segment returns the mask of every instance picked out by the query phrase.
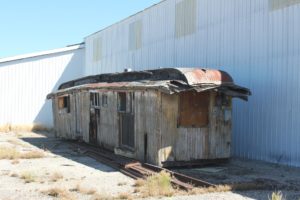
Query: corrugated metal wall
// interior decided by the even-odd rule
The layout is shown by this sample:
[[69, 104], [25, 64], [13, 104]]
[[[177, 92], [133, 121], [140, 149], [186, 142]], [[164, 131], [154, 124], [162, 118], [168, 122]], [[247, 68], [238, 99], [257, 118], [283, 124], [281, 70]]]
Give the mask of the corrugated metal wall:
[[[131, 68], [137, 70], [171, 66], [200, 66], [223, 69], [229, 72], [238, 84], [251, 88], [253, 94], [248, 102], [234, 101], [233, 151], [234, 155], [252, 159], [257, 159], [297, 166], [300, 166], [300, 97], [300, 77], [300, 67], [299, 63], [300, 55], [300, 4], [299, 0], [191, 0], [166, 0], [156, 5], [107, 28], [86, 38], [86, 64], [85, 75], [121, 71], [125, 68]], [[97, 38], [101, 38], [100, 51], [102, 57], [93, 58], [93, 43]], [[135, 36], [131, 36], [130, 25], [135, 22], [141, 23], [142, 31], [135, 31]], [[139, 39], [140, 36], [142, 45], [136, 45]], [[135, 40], [135, 45], [129, 42]], [[136, 40], [131, 38], [136, 36]], [[195, 11], [191, 8], [196, 7]]]
[[60, 83], [80, 77], [83, 75], [84, 58], [84, 50], [82, 48], [63, 52], [27, 58], [19, 60], [13, 60], [8, 62], [0, 63], [0, 90], [1, 94], [0, 103], [0, 125], [8, 124], [17, 125], [25, 125], [35, 123], [49, 127], [53, 127], [52, 110], [52, 105], [50, 100], [46, 100], [46, 95], [53, 91], [57, 90]]

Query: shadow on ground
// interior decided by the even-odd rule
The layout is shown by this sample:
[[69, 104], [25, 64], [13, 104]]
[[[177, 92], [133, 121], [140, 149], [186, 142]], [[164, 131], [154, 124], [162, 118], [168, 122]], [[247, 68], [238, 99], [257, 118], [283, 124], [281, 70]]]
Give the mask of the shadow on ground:
[[46, 150], [58, 156], [60, 156], [76, 162], [95, 169], [99, 170], [103, 172], [116, 172], [116, 170], [85, 155], [83, 150], [76, 148], [69, 142], [55, 137], [53, 133], [49, 132], [37, 132], [35, 133], [39, 135], [36, 137], [21, 137], [20, 139], [31, 144], [32, 145], [44, 150]]

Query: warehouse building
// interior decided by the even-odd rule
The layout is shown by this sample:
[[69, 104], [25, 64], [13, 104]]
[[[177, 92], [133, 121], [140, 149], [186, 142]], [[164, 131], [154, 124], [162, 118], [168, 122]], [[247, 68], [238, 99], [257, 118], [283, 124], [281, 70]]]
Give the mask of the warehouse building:
[[134, 71], [173, 66], [178, 67], [185, 66], [192, 67], [201, 66], [225, 70], [234, 77], [237, 84], [250, 88], [253, 93], [248, 102], [234, 101], [233, 116], [233, 155], [251, 159], [256, 159], [296, 166], [300, 166], [300, 127], [299, 118], [300, 108], [299, 104], [300, 82], [299, 76], [300, 44], [300, 0], [165, 0], [157, 4], [89, 36], [85, 38], [86, 48], [85, 75], [113, 72], [120, 72], [129, 67]]
[[50, 92], [55, 91], [61, 83], [72, 79], [81, 77], [83, 73], [84, 59], [84, 45], [80, 44], [58, 49], [6, 58], [0, 59], [0, 89], [1, 93], [0, 114], [0, 130], [21, 129], [29, 130], [33, 128], [42, 129], [53, 128], [53, 122], [51, 102], [46, 101], [46, 95]]

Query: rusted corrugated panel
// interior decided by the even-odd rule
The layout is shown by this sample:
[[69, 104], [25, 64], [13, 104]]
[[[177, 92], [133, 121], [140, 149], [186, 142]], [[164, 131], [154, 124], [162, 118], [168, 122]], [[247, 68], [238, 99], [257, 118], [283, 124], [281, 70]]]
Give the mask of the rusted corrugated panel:
[[189, 69], [180, 69], [179, 67], [178, 71], [179, 70], [183, 73], [186, 78], [189, 85], [211, 84], [216, 84], [216, 85], [232, 83], [234, 82], [231, 76], [226, 72], [220, 70], [206, 69], [193, 69], [195, 68]]

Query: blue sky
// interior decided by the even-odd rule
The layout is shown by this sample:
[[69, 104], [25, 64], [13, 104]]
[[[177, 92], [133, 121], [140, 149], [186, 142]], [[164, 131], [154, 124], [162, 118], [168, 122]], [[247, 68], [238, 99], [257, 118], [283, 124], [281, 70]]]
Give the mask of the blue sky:
[[68, 45], [82, 42], [84, 37], [110, 25], [122, 19], [156, 3], [160, 2], [160, 0], [71, 0], [50, 0], [46, 1], [36, 0], [2, 0], [0, 4], [0, 58], [39, 51], [63, 47]]

